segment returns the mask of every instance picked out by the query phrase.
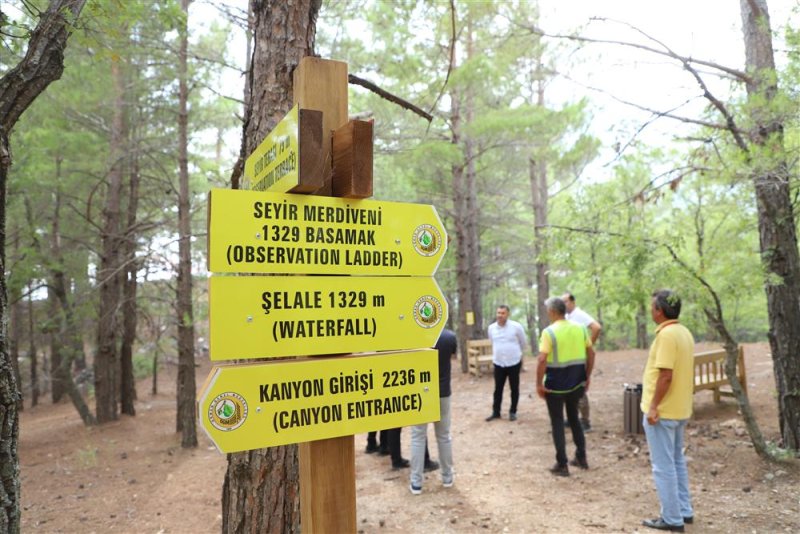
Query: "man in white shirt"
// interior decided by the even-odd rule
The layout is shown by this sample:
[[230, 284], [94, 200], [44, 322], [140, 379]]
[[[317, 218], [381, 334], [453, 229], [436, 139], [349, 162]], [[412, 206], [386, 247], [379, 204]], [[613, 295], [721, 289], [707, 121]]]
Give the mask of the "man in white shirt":
[[489, 326], [488, 335], [492, 342], [495, 386], [493, 400], [493, 410], [491, 415], [486, 418], [486, 422], [501, 418], [501, 405], [504, 386], [507, 378], [511, 391], [511, 402], [509, 420], [514, 422], [517, 418], [517, 408], [519, 396], [519, 379], [522, 362], [522, 356], [525, 349], [526, 339], [525, 333], [520, 323], [509, 319], [510, 311], [508, 305], [499, 305], [496, 311], [496, 321]]
[[[565, 319], [578, 324], [588, 329], [593, 347], [596, 343], [602, 329], [601, 325], [596, 320], [583, 310], [577, 307], [574, 295], [567, 291], [560, 299], [566, 304], [567, 313]], [[580, 400], [578, 405], [579, 409], [581, 422], [584, 432], [591, 432], [590, 415], [590, 411], [588, 399], [588, 395], [585, 394]]]

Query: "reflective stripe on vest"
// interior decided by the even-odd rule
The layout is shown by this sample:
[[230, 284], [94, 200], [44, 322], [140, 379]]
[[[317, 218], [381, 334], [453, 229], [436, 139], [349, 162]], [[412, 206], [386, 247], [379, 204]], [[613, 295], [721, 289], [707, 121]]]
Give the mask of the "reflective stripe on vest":
[[557, 338], [555, 330], [552, 325], [544, 329], [551, 341], [552, 348], [547, 358], [547, 367], [552, 368], [562, 368], [580, 364], [585, 364], [586, 360], [585, 343], [585, 329], [583, 329], [584, 337], [581, 346], [584, 350], [582, 355], [572, 357], [563, 355], [565, 358], [560, 358], [559, 354]]

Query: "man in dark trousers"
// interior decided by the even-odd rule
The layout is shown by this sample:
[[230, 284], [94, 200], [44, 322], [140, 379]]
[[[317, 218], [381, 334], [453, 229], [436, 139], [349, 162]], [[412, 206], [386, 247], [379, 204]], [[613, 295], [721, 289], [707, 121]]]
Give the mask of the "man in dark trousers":
[[527, 341], [525, 333], [520, 323], [510, 319], [510, 308], [503, 304], [496, 309], [496, 321], [488, 326], [488, 335], [492, 343], [495, 387], [493, 398], [493, 406], [491, 415], [486, 418], [486, 422], [501, 418], [501, 407], [504, 385], [508, 379], [511, 392], [511, 400], [509, 416], [510, 421], [516, 421], [519, 395], [520, 372], [522, 365], [522, 359]]
[[556, 451], [556, 463], [550, 470], [555, 476], [569, 476], [564, 427], [564, 413], [565, 407], [577, 453], [570, 464], [588, 470], [586, 454], [585, 439], [578, 412], [578, 402], [588, 388], [594, 363], [594, 352], [587, 329], [565, 319], [566, 304], [560, 298], [550, 298], [545, 302], [550, 324], [542, 333], [539, 344], [536, 387], [538, 395], [546, 401], [551, 422], [553, 440]]
[[[451, 330], [444, 328], [435, 346], [438, 351], [440, 420], [434, 423], [434, 429], [438, 447], [441, 470], [441, 478], [443, 486], [447, 488], [452, 487], [454, 482], [452, 447], [450, 430], [451, 418], [451, 357], [455, 354], [457, 347], [456, 334]], [[427, 450], [427, 423], [411, 427], [411, 470], [409, 491], [416, 496], [422, 492], [423, 478], [423, 472]]]

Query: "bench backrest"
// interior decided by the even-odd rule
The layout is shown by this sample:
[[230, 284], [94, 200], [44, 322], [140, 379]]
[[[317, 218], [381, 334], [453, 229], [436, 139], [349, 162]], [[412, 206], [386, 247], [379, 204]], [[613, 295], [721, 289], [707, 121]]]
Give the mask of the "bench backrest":
[[[727, 356], [725, 349], [711, 350], [694, 354], [694, 368], [695, 390], [702, 389], [706, 389], [702, 386], [714, 387], [723, 384], [728, 384], [728, 380], [725, 372], [725, 364]], [[742, 347], [739, 346], [737, 362], [737, 374], [744, 387], [746, 387], [746, 372], [744, 366], [744, 359]]]
[[467, 345], [468, 351], [471, 352], [481, 354], [483, 355], [492, 353], [492, 344], [490, 339], [479, 339], [475, 340], [468, 340]]

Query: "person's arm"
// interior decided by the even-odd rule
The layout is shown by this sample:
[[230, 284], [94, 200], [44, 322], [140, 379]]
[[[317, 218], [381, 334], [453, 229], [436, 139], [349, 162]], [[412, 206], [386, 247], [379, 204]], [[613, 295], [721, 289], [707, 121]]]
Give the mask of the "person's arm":
[[523, 329], [520, 324], [518, 329], [516, 329], [517, 337], [520, 346], [521, 352], [524, 355], [526, 348], [527, 341], [526, 336]]
[[596, 321], [592, 321], [589, 325], [590, 334], [592, 345], [595, 345], [598, 338], [602, 329], [601, 325]]
[[590, 378], [593, 370], [595, 357], [595, 350], [591, 347], [586, 348], [586, 357], [587, 355], [586, 364], [586, 384], [585, 388], [587, 392], [590, 385]]
[[672, 369], [659, 368], [659, 372], [654, 393], [647, 415], [647, 420], [649, 424], [653, 425], [657, 423], [660, 417], [658, 410], [658, 406], [668, 391], [671, 385], [673, 372]]
[[544, 399], [547, 392], [544, 386], [544, 378], [547, 362], [547, 352], [539, 352], [537, 359], [536, 384], [536, 388], [537, 392], [540, 398]]

